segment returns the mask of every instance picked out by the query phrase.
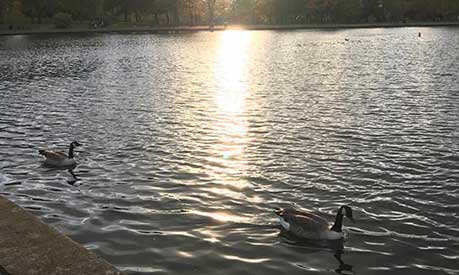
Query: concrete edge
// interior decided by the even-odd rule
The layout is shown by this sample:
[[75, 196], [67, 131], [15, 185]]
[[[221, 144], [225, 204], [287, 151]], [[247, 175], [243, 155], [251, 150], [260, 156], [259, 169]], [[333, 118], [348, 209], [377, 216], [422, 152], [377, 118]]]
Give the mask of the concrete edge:
[[122, 275], [124, 274], [107, 262], [95, 254], [69, 238], [63, 235], [56, 230], [45, 224], [36, 217], [0, 195], [0, 274], [9, 275], [39, 275], [43, 274], [52, 275]]

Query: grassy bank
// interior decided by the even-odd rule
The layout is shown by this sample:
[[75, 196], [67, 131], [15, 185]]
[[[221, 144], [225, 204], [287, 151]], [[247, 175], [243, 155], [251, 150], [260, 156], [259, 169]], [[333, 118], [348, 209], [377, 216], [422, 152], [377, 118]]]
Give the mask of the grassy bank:
[[406, 27], [459, 27], [459, 22], [411, 22], [409, 23], [373, 23], [351, 24], [308, 24], [286, 25], [242, 25], [216, 26], [212, 29], [207, 26], [192, 26], [194, 27], [182, 26], [150, 27], [146, 26], [130, 26], [122, 27], [118, 26], [114, 27], [98, 28], [90, 28], [76, 25], [66, 29], [57, 29], [49, 25], [42, 25], [34, 26], [22, 29], [16, 29], [10, 30], [5, 26], [0, 26], [0, 35], [19, 35], [42, 34], [55, 34], [78, 33], [165, 33], [186, 32], [205, 31], [214, 30], [216, 31], [228, 29], [265, 30], [288, 30], [311, 29], [336, 29], [359, 28], [383, 28]]

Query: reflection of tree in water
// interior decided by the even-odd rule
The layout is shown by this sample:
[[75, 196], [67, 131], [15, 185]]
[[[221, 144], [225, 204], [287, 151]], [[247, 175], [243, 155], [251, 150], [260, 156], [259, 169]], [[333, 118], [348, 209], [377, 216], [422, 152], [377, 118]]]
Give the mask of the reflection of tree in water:
[[353, 266], [345, 263], [342, 258], [342, 256], [344, 253], [344, 239], [336, 240], [310, 240], [302, 239], [292, 235], [282, 229], [279, 235], [287, 244], [310, 249], [314, 252], [318, 250], [331, 250], [331, 252], [334, 252], [334, 257], [338, 262], [339, 264], [337, 269], [334, 271], [339, 274], [356, 274], [353, 270]]

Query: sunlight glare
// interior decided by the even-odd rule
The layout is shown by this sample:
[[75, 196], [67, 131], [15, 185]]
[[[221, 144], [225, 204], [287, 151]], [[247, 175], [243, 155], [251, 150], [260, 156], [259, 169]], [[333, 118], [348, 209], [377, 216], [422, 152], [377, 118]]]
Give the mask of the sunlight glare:
[[[231, 191], [235, 194], [229, 194], [228, 189], [224, 186], [231, 186], [239, 190], [243, 188], [247, 187], [247, 182], [239, 178], [247, 168], [247, 162], [243, 152], [248, 144], [248, 123], [246, 115], [246, 102], [247, 98], [250, 93], [248, 86], [249, 75], [248, 71], [252, 36], [252, 32], [232, 30], [220, 33], [220, 40], [215, 62], [214, 75], [216, 81], [213, 110], [215, 114], [214, 122], [212, 126], [213, 132], [219, 140], [212, 145], [209, 161], [220, 164], [212, 167], [209, 172], [214, 179], [213, 182], [222, 186], [216, 188], [215, 192], [227, 196], [237, 196], [237, 192]], [[213, 213], [212, 217], [218, 221], [234, 220], [236, 217], [229, 217], [224, 213]]]
[[246, 81], [248, 50], [251, 39], [251, 33], [248, 31], [240, 31], [233, 30], [223, 32], [222, 36], [221, 45], [218, 56], [218, 63], [217, 67], [218, 71], [217, 77], [218, 77], [219, 88], [216, 97], [216, 102], [220, 110], [226, 113], [239, 114], [243, 111], [245, 100], [246, 85]]
[[239, 216], [233, 214], [228, 211], [220, 210], [213, 212], [191, 211], [193, 212], [190, 212], [196, 215], [203, 216], [210, 218], [220, 223], [235, 222], [241, 223], [242, 222], [247, 222], [247, 218], [246, 218]]

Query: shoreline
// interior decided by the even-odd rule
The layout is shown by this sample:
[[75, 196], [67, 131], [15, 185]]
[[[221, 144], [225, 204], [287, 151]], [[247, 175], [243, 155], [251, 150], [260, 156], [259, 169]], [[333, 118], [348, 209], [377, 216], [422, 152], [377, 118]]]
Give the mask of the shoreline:
[[0, 30], [0, 36], [25, 35], [39, 35], [62, 34], [79, 34], [102, 33], [119, 33], [123, 34], [136, 33], [166, 34], [171, 33], [182, 33], [206, 31], [240, 30], [303, 30], [326, 29], [347, 29], [370, 28], [389, 28], [412, 27], [459, 27], [459, 22], [412, 22], [408, 23], [374, 23], [352, 24], [308, 24], [286, 25], [228, 25], [227, 27], [219, 25], [212, 28], [208, 26], [195, 26], [191, 27], [187, 26], [171, 27], [112, 27], [95, 29], [87, 28], [71, 28], [65, 29], [45, 28], [17, 30]]
[[43, 222], [41, 220], [9, 200], [9, 199], [0, 195], [0, 275], [36, 274], [71, 275], [124, 275], [124, 273], [118, 270], [112, 265], [102, 258]]

